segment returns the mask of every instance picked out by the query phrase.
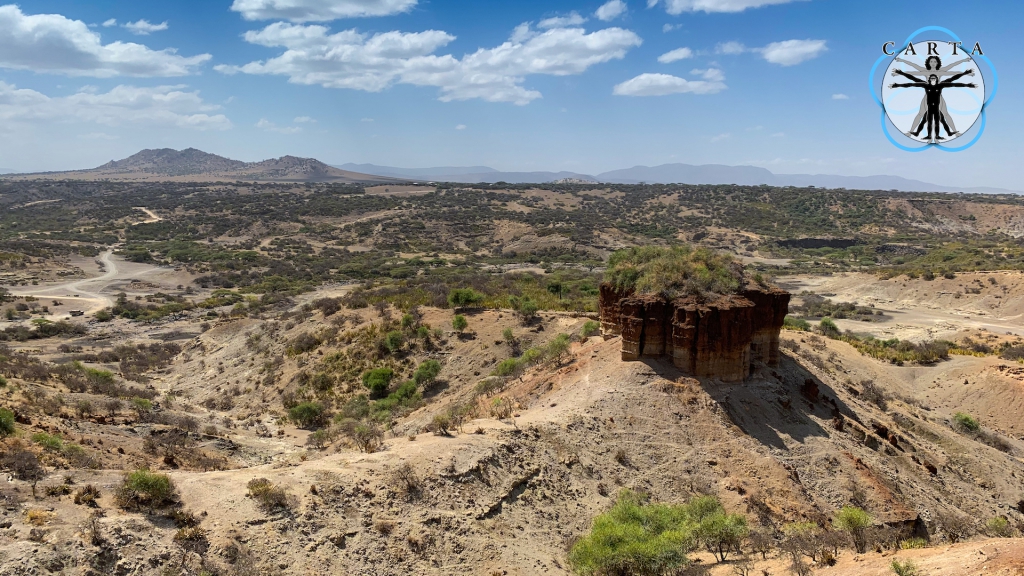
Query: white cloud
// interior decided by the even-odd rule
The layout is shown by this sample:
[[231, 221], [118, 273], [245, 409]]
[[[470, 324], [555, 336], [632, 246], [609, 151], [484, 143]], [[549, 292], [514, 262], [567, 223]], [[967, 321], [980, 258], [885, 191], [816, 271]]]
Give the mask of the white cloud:
[[117, 42], [103, 45], [99, 34], [89, 29], [84, 22], [68, 19], [59, 14], [37, 15], [25, 15], [17, 5], [0, 6], [0, 68], [31, 70], [37, 72], [66, 74], [73, 76], [112, 77], [118, 76], [155, 77], [183, 76], [193, 73], [194, 69], [211, 58], [209, 54], [187, 57], [177, 55], [175, 49], [152, 50], [142, 44]]
[[308, 116], [299, 116], [301, 117], [297, 117], [292, 121], [295, 123], [316, 123], [316, 120]]
[[453, 41], [455, 37], [443, 31], [432, 30], [410, 33], [395, 31], [367, 35], [351, 29], [332, 34], [323, 26], [274, 23], [261, 30], [246, 32], [245, 39], [250, 43], [286, 49], [278, 57], [241, 66], [215, 66], [216, 70], [225, 73], [270, 74], [287, 76], [292, 83], [378, 92], [396, 83], [438, 87], [441, 101], [476, 99], [524, 105], [541, 96], [539, 92], [522, 87], [526, 77], [535, 74], [562, 76], [582, 73], [593, 65], [624, 57], [629, 48], [641, 45], [641, 38], [631, 31], [619, 28], [609, 28], [589, 33], [581, 28], [555, 28], [541, 32], [531, 30], [528, 25], [517, 27], [512, 38], [495, 48], [485, 49], [457, 58], [449, 54], [437, 55], [436, 51]]
[[240, 13], [245, 20], [288, 20], [298, 23], [316, 21], [328, 21], [346, 18], [383, 16], [407, 12], [417, 5], [417, 0], [234, 0], [230, 9]]
[[460, 124], [456, 126], [455, 125], [455, 130], [460, 130], [458, 131], [464, 130], [468, 127], [464, 124]]
[[693, 51], [687, 47], [682, 47], [663, 54], [658, 57], [658, 62], [666, 64], [693, 57]]
[[117, 21], [114, 17], [103, 22], [102, 25], [104, 27], [112, 27], [117, 25]]
[[222, 114], [210, 114], [221, 107], [205, 103], [196, 92], [183, 92], [184, 86], [164, 86], [149, 88], [122, 85], [102, 94], [90, 86], [70, 96], [50, 97], [34, 90], [24, 89], [0, 81], [0, 121], [13, 124], [22, 123], [34, 128], [44, 121], [63, 122], [82, 122], [111, 126], [134, 125], [169, 126], [202, 130], [222, 130], [232, 128], [231, 122]]
[[730, 139], [731, 137], [731, 133], [723, 133], [710, 138], [711, 142], [718, 142]]
[[642, 74], [615, 86], [612, 94], [626, 96], [660, 96], [683, 93], [704, 94], [714, 94], [726, 89], [722, 72], [716, 69], [707, 70], [695, 70], [690, 73], [701, 76], [703, 80], [689, 80], [675, 76], [665, 74], [649, 73]]
[[741, 54], [749, 50], [743, 43], [733, 41], [723, 43], [719, 43], [715, 49], [716, 54], [734, 55]]
[[[701, 11], [709, 13], [716, 12], [725, 12], [730, 13], [741, 12], [747, 9], [771, 5], [786, 4], [797, 0], [664, 0], [667, 13], [674, 15], [678, 15], [684, 12], [694, 12]], [[661, 0], [648, 0], [648, 8], [653, 7], [659, 4]]]
[[662, 29], [663, 33], [667, 33], [680, 28], [683, 26], [680, 24], [669, 24], [667, 23], [663, 25]]
[[362, 117], [361, 122], [370, 123], [374, 122], [374, 119], [372, 118], [363, 118]]
[[573, 10], [569, 15], [560, 17], [553, 17], [542, 20], [538, 23], [538, 27], [542, 29], [562, 28], [578, 26], [586, 22], [586, 19]]
[[610, 21], [617, 18], [626, 12], [627, 6], [623, 0], [610, 0], [599, 7], [595, 13], [595, 17], [602, 21]]
[[792, 66], [817, 57], [828, 50], [826, 40], [790, 40], [772, 43], [759, 50], [767, 62], [784, 66]]
[[268, 131], [285, 134], [293, 134], [301, 132], [303, 128], [297, 127], [281, 127], [270, 121], [262, 117], [256, 124], [257, 128]]
[[839, 93], [835, 94], [833, 94], [831, 98], [834, 100], [848, 100], [849, 96], [845, 94]]
[[158, 24], [153, 24], [144, 19], [142, 19], [136, 22], [130, 22], [122, 25], [132, 33], [136, 35], [147, 35], [153, 32], [168, 30], [169, 26], [167, 21]]

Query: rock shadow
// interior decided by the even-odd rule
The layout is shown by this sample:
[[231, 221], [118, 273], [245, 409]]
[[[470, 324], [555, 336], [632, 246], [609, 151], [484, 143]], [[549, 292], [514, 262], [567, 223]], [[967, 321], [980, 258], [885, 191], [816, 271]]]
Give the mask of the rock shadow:
[[[801, 443], [812, 437], [827, 437], [844, 426], [847, 419], [860, 422], [859, 418], [839, 397], [835, 390], [786, 354], [780, 354], [779, 366], [758, 365], [749, 378], [743, 382], [727, 383], [711, 379], [698, 379], [703, 390], [717, 402], [731, 421], [745, 433], [768, 447], [787, 450], [787, 442], [782, 436], [787, 436], [793, 441]], [[687, 375], [664, 360], [646, 359], [645, 363], [661, 377], [674, 380]]]

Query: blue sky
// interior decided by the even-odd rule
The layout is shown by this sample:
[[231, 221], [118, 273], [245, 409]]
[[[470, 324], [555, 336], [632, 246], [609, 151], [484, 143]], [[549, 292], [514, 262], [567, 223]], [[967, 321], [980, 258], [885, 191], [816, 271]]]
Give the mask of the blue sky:
[[[1019, 77], [1022, 55], [1018, 29], [1024, 6], [1012, 1], [899, 3], [870, 0], [660, 0], [469, 2], [434, 0], [302, 0], [104, 1], [32, 0], [13, 5], [0, 0], [0, 168], [28, 171], [91, 167], [149, 147], [192, 147], [247, 161], [289, 154], [315, 157], [331, 163], [364, 162], [401, 166], [486, 165], [505, 170], [571, 170], [590, 174], [635, 165], [675, 162], [760, 165], [777, 173], [894, 174], [943, 184], [1024, 189], [1017, 134], [1024, 128]], [[867, 91], [867, 75], [886, 40], [900, 41], [926, 24], [946, 26], [970, 44], [979, 40], [999, 72], [1000, 84], [984, 137], [969, 151], [906, 153], [890, 145], [879, 128], [879, 111]]]

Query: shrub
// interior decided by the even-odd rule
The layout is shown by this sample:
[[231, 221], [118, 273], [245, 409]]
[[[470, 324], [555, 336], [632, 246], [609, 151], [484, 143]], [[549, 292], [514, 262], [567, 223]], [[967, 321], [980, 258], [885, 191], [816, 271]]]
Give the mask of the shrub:
[[266, 512], [273, 512], [279, 510], [289, 508], [288, 496], [284, 489], [276, 485], [266, 478], [256, 478], [251, 480], [247, 484], [248, 496], [254, 499], [259, 507]]
[[14, 476], [20, 480], [27, 482], [31, 484], [33, 497], [36, 497], [36, 487], [39, 482], [47, 476], [46, 470], [41, 465], [36, 455], [28, 450], [14, 449], [16, 450], [8, 450], [2, 457], [2, 463], [3, 467], [13, 472]]
[[384, 338], [384, 345], [388, 350], [389, 352], [394, 353], [400, 350], [404, 343], [404, 337], [402, 333], [398, 331], [391, 331], [386, 334]]
[[955, 425], [960, 431], [969, 432], [977, 432], [980, 428], [980, 422], [969, 414], [962, 412], [957, 412], [954, 416]]
[[148, 506], [151, 511], [171, 502], [175, 494], [175, 488], [169, 476], [165, 474], [155, 473], [145, 469], [141, 469], [126, 474], [122, 483], [115, 495], [115, 500], [119, 506], [126, 509], [139, 507], [144, 504]]
[[448, 298], [448, 302], [450, 306], [457, 309], [474, 305], [483, 301], [484, 296], [472, 289], [468, 288], [461, 288], [450, 291]]
[[31, 436], [32, 441], [44, 448], [46, 450], [52, 452], [61, 452], [64, 448], [64, 443], [62, 438], [58, 435], [53, 435], [43, 432], [39, 432]]
[[468, 327], [468, 322], [464, 315], [458, 314], [453, 317], [452, 322], [452, 326], [454, 330], [460, 334]]
[[88, 484], [76, 491], [73, 497], [73, 501], [75, 504], [93, 507], [97, 506], [97, 500], [100, 496], [100, 490], [91, 484]]
[[5, 408], [0, 408], [0, 437], [5, 437], [14, 434], [15, 430], [15, 416], [13, 412]]
[[990, 536], [1002, 538], [1009, 538], [1013, 536], [1013, 529], [1007, 519], [1001, 516], [997, 516], [989, 519], [986, 523], [986, 531]]
[[574, 543], [567, 560], [575, 573], [589, 575], [632, 575], [653, 576], [672, 573], [688, 565], [687, 555], [696, 545], [686, 507], [660, 504], [650, 504], [645, 497], [624, 489], [618, 496], [612, 509], [594, 519], [590, 532]]
[[451, 424], [451, 420], [448, 414], [443, 413], [441, 414], [436, 414], [432, 421], [432, 427], [435, 434], [438, 435], [448, 436], [450, 434]]
[[289, 418], [303, 428], [309, 429], [321, 426], [327, 419], [326, 411], [323, 405], [318, 402], [303, 402], [289, 409]]
[[840, 334], [839, 328], [831, 318], [825, 317], [820, 320], [817, 329], [821, 334], [831, 337]]
[[865, 535], [867, 528], [871, 525], [872, 520], [869, 514], [861, 508], [852, 506], [846, 506], [837, 512], [833, 522], [837, 529], [845, 531], [849, 533], [854, 543], [855, 548], [858, 553], [864, 553], [867, 545]]
[[976, 528], [975, 521], [969, 516], [956, 512], [947, 512], [941, 511], [935, 514], [935, 519], [940, 529], [949, 541], [954, 544], [969, 537], [976, 532]]
[[434, 382], [441, 370], [441, 365], [437, 360], [429, 359], [420, 364], [414, 373], [413, 378], [417, 385], [427, 386]]
[[352, 420], [346, 420], [341, 423], [341, 431], [352, 440], [362, 452], [369, 453], [375, 452], [382, 443], [384, 438], [384, 432], [375, 422], [360, 422]]
[[801, 318], [796, 318], [789, 316], [784, 317], [783, 329], [798, 331], [811, 331], [811, 326], [809, 322]]
[[743, 516], [735, 514], [727, 514], [718, 499], [712, 496], [704, 496], [695, 499], [686, 505], [690, 518], [697, 523], [692, 529], [697, 542], [702, 545], [717, 558], [719, 562], [725, 562], [730, 551], [738, 547], [740, 543], [749, 533], [746, 520]]
[[917, 568], [914, 562], [910, 560], [900, 561], [894, 559], [890, 565], [892, 572], [897, 576], [918, 576]]
[[392, 379], [394, 376], [394, 371], [389, 368], [375, 368], [363, 373], [362, 378], [363, 385], [371, 391], [371, 395], [378, 398], [385, 395]]
[[609, 258], [606, 279], [620, 291], [632, 289], [639, 293], [660, 294], [669, 298], [685, 295], [704, 297], [714, 294], [731, 294], [739, 290], [743, 282], [743, 267], [732, 260], [731, 255], [714, 253], [711, 249], [680, 246], [667, 248], [649, 246], [631, 248], [614, 252]]
[[153, 410], [153, 403], [147, 399], [139, 397], [134, 397], [131, 401], [132, 407], [140, 419], [144, 418]]
[[547, 357], [559, 364], [565, 361], [566, 357], [570, 354], [571, 344], [569, 336], [566, 334], [559, 334], [556, 338], [549, 343], [546, 350]]
[[528, 296], [510, 296], [509, 301], [510, 305], [514, 311], [519, 317], [522, 324], [527, 324], [535, 318], [539, 309], [539, 305], [532, 299]]
[[509, 399], [499, 396], [492, 399], [490, 407], [490, 412], [493, 417], [499, 420], [507, 419], [512, 415], [513, 409], [513, 404]]
[[922, 549], [927, 547], [928, 542], [925, 538], [915, 537], [902, 540], [900, 543], [900, 548], [905, 550], [910, 549]]
[[595, 335], [599, 335], [601, 331], [600, 323], [592, 320], [588, 320], [583, 326], [580, 333], [582, 339], [585, 339]]

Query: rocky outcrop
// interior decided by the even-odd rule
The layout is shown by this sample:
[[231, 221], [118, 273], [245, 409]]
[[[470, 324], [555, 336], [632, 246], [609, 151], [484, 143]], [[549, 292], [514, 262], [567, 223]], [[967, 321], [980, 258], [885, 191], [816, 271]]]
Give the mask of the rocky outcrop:
[[661, 357], [670, 358], [675, 366], [697, 377], [716, 378], [725, 381], [741, 381], [749, 376], [754, 361], [776, 366], [779, 359], [779, 336], [788, 307], [790, 296], [787, 292], [750, 283], [736, 294], [718, 296], [708, 301], [690, 296], [669, 300], [661, 296], [618, 291], [607, 282], [600, 287], [600, 308], [603, 333], [608, 337], [618, 335], [622, 337], [621, 354], [624, 361]]

